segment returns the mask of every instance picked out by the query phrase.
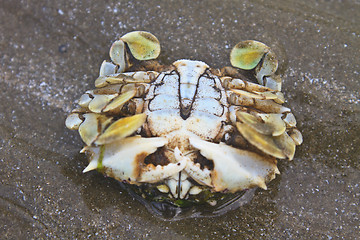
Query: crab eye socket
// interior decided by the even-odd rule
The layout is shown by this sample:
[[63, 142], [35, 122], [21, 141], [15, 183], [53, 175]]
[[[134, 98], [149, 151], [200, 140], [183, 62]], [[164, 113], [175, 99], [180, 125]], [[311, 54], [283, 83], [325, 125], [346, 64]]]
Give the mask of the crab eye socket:
[[264, 44], [260, 42], [251, 40], [250, 40], [240, 42], [236, 45], [235, 45], [230, 54], [230, 59], [232, 66], [242, 69], [246, 70], [250, 70], [256, 67], [259, 63], [265, 54], [269, 52], [270, 48]]
[[142, 31], [135, 31], [126, 34], [120, 38], [120, 40], [124, 41], [128, 46], [132, 55], [138, 60], [147, 60], [154, 59], [158, 57], [160, 53], [160, 44], [157, 38], [152, 34], [148, 32]]

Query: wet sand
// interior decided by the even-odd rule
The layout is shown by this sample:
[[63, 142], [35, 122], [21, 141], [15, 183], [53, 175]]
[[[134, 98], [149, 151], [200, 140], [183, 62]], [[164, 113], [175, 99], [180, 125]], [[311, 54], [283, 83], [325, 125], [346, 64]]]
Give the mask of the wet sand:
[[[0, 121], [0, 206], [1, 236], [5, 239], [83, 238], [170, 239], [357, 239], [359, 231], [360, 165], [359, 51], [360, 47], [360, 6], [358, 1], [287, 1], [281, 0], [271, 1], [117, 1], [111, 2], [93, 1], [0, 1]], [[109, 47], [116, 38], [133, 30], [148, 30], [159, 38], [162, 48], [160, 62], [168, 64], [178, 59], [186, 58], [201, 60], [213, 67], [228, 66], [230, 49], [239, 41], [249, 39], [259, 40], [272, 47], [280, 60], [286, 104], [293, 110], [305, 142], [298, 148], [293, 162], [279, 161], [280, 175], [270, 183], [267, 190], [257, 190], [252, 201], [243, 207], [219, 217], [194, 219], [166, 222], [151, 215], [142, 204], [136, 201], [113, 180], [95, 172], [81, 174], [88, 161], [78, 152], [83, 147], [78, 133], [65, 128], [64, 119], [85, 90], [93, 88], [101, 62], [108, 57]]]

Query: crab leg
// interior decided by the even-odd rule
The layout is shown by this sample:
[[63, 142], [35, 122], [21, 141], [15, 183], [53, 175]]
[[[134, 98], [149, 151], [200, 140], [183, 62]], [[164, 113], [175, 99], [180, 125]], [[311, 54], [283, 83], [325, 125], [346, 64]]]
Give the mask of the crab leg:
[[274, 90], [264, 86], [247, 81], [239, 79], [240, 78], [234, 78], [226, 76], [227, 77], [221, 77], [220, 79], [222, 82], [224, 87], [228, 89], [239, 89], [246, 90], [250, 92], [261, 92], [274, 91]]
[[181, 161], [177, 163], [170, 163], [167, 165], [163, 166], [159, 165], [155, 167], [154, 165], [150, 164], [143, 168], [142, 171], [141, 176], [138, 181], [141, 182], [153, 183], [167, 178], [174, 175], [178, 175], [178, 173], [184, 169], [186, 165], [186, 161]]
[[281, 104], [285, 102], [283, 93], [279, 91], [274, 91], [273, 89], [250, 82], [246, 81], [237, 78], [227, 77], [229, 76], [225, 77], [221, 77], [220, 80], [221, 80], [223, 85], [228, 91], [230, 93], [232, 92], [237, 94], [238, 95], [243, 95], [257, 99], [261, 99], [263, 100], [270, 99], [276, 102], [277, 103]]
[[120, 73], [104, 75], [99, 76], [95, 81], [95, 86], [98, 88], [106, 86], [110, 84], [118, 84], [139, 83], [149, 83], [153, 81], [158, 77], [159, 73], [154, 71], [139, 71], [137, 72], [132, 72]]
[[[302, 142], [302, 138], [300, 132], [294, 128], [296, 123], [295, 119], [291, 113], [277, 114], [266, 114], [252, 113], [254, 114], [238, 111], [236, 115], [239, 122], [235, 123], [238, 130], [246, 140], [259, 149], [268, 154], [281, 159], [287, 158], [292, 161], [295, 151], [295, 146]], [[287, 132], [290, 131], [294, 133], [289, 136]]]
[[272, 180], [279, 171], [277, 168], [275, 159], [268, 157], [264, 157], [248, 151], [237, 149], [222, 143], [219, 144], [208, 142], [199, 138], [190, 138], [190, 144], [201, 151], [199, 152], [208, 159], [212, 160], [214, 163], [214, 169], [212, 170], [210, 175], [211, 179], [211, 185], [215, 191], [223, 191], [227, 190], [233, 192], [250, 188], [254, 186], [258, 186], [266, 190], [266, 182]]
[[[88, 91], [82, 95], [79, 101], [80, 109], [75, 109], [68, 117], [65, 123], [69, 129], [79, 129], [80, 136], [87, 145], [91, 145], [112, 121], [113, 116], [130, 115], [136, 114], [141, 111], [144, 101], [141, 97], [147, 92], [149, 87], [147, 83], [140, 83], [143, 82], [150, 82], [154, 76], [154, 73], [146, 72], [141, 72], [137, 73], [133, 73], [129, 76], [116, 78], [122, 80], [116, 83], [112, 82], [99, 85], [103, 87]], [[145, 119], [145, 115], [139, 121], [134, 118], [127, 120], [123, 118], [120, 119], [118, 125], [123, 125], [122, 130], [117, 129], [122, 132], [126, 129], [132, 133], [144, 123]], [[113, 137], [109, 137], [109, 132], [99, 138], [96, 144], [101, 144], [110, 140], [103, 140], [106, 139], [114, 139], [119, 137], [120, 135], [114, 131], [110, 135]], [[130, 123], [135, 124], [135, 130], [128, 128]], [[127, 108], [123, 110], [124, 104], [127, 104]], [[135, 77], [141, 79], [135, 81]], [[129, 83], [137, 81], [139, 83]], [[119, 84], [119, 82], [123, 82], [125, 84]], [[125, 111], [125, 114], [121, 113]]]
[[146, 119], [146, 115], [144, 114], [138, 114], [133, 116], [129, 117], [122, 118], [111, 124], [94, 142], [97, 145], [102, 145], [111, 143], [124, 138], [132, 134], [139, 128], [143, 125]]
[[279, 113], [290, 112], [290, 109], [285, 107], [280, 104], [277, 103], [271, 99], [260, 99], [256, 97], [252, 97], [247, 94], [243, 94], [239, 92], [235, 92], [237, 93], [230, 93], [230, 98], [229, 96], [228, 100], [231, 104], [241, 106], [252, 107], [257, 109], [266, 113]]
[[139, 136], [135, 136], [127, 138], [98, 147], [86, 147], [85, 150], [90, 156], [90, 160], [89, 165], [85, 168], [83, 172], [87, 172], [95, 169], [104, 170], [107, 175], [112, 177], [132, 183], [138, 183], [143, 182], [152, 183], [160, 181], [178, 173], [186, 167], [186, 161], [180, 161], [176, 163], [170, 163], [164, 166], [155, 166], [152, 164], [145, 165], [144, 161], [147, 156], [155, 152], [160, 147], [164, 146], [168, 141], [164, 138], [159, 137], [157, 138], [143, 138]]
[[118, 72], [124, 72], [133, 65], [132, 57], [140, 61], [155, 59], [159, 56], [160, 52], [160, 44], [158, 40], [155, 36], [148, 32], [140, 31], [135, 31], [124, 35], [119, 40], [114, 42], [111, 47], [109, 54], [112, 62], [118, 66]]
[[[151, 181], [151, 180], [155, 181], [156, 178], [161, 179], [161, 175], [157, 173], [158, 169], [151, 170], [146, 166], [144, 166], [144, 159], [150, 154], [155, 152], [158, 148], [163, 146], [167, 143], [166, 139], [161, 137], [153, 138], [143, 138], [139, 136], [125, 138], [105, 145], [97, 147], [86, 147], [85, 152], [90, 156], [89, 158], [90, 162], [88, 167], [84, 169], [84, 172], [96, 169], [102, 170], [109, 176], [132, 183], [136, 183], [142, 180]], [[153, 178], [148, 177], [153, 173]], [[173, 166], [169, 166], [169, 168], [173, 168]]]
[[[81, 101], [82, 108], [73, 110], [73, 113], [68, 116], [65, 123], [69, 129], [78, 129], [81, 137], [87, 145], [91, 145], [112, 121], [113, 117], [110, 115], [103, 115], [102, 112], [112, 113], [116, 113], [120, 111], [123, 105], [131, 99], [135, 95], [135, 91], [128, 91], [115, 97], [107, 95], [98, 95], [94, 98], [93, 94], [90, 101]], [[136, 117], [122, 118], [117, 121], [121, 121], [116, 125], [123, 125], [123, 127], [117, 130], [123, 132], [125, 128], [131, 134], [144, 123], [146, 117], [144, 116], [140, 119], [136, 119]], [[109, 139], [109, 135], [114, 136], [118, 134], [113, 131], [110, 135], [108, 130], [106, 134], [101, 139]], [[129, 124], [132, 124], [135, 128], [129, 128]]]
[[239, 42], [232, 50], [230, 54], [230, 59], [232, 66], [242, 69], [246, 70], [250, 70], [255, 69], [255, 75], [259, 83], [260, 84], [277, 91], [281, 91], [281, 78], [277, 75], [275, 73], [278, 67], [278, 62], [275, 55], [267, 45], [257, 41], [249, 40], [247, 41]]

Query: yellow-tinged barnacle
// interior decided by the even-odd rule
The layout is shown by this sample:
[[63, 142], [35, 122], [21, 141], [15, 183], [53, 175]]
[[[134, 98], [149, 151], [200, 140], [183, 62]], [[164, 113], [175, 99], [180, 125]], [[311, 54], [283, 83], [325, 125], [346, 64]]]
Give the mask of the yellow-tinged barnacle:
[[296, 125], [296, 121], [295, 116], [291, 113], [286, 113], [286, 117], [283, 119], [287, 126], [288, 127], [295, 127]]
[[236, 124], [237, 128], [239, 131], [245, 138], [247, 140], [253, 145], [255, 146], [264, 152], [277, 158], [282, 159], [286, 158], [286, 156], [283, 152], [282, 149], [279, 148], [274, 141], [274, 137], [265, 135], [258, 132], [249, 127], [248, 126], [247, 124], [238, 122]]
[[164, 193], [168, 193], [169, 191], [169, 187], [167, 185], [163, 184], [162, 185], [158, 185], [157, 188], [160, 192]]
[[104, 86], [108, 85], [107, 80], [106, 82], [107, 78], [108, 77], [103, 76], [99, 76], [95, 81], [95, 87], [100, 88], [100, 87], [104, 87]]
[[136, 93], [136, 90], [131, 90], [129, 91], [124, 93], [118, 96], [111, 101], [102, 111], [103, 112], [105, 112], [113, 110], [119, 108], [125, 103], [134, 97]]
[[98, 114], [92, 113], [85, 113], [87, 114], [82, 114], [85, 119], [84, 121], [80, 126], [78, 131], [82, 139], [86, 144], [87, 145], [91, 145], [91, 144], [96, 138], [99, 134], [98, 121], [103, 122], [103, 119], [101, 119], [105, 117]]
[[114, 94], [110, 95], [94, 95], [94, 97], [91, 102], [90, 102], [88, 106], [89, 110], [95, 113], [100, 113], [111, 100], [117, 96], [117, 94]]
[[289, 112], [290, 110], [290, 109], [279, 104], [278, 104], [272, 100], [268, 100], [254, 99], [254, 104], [253, 106], [257, 109], [266, 113], [280, 113]]
[[281, 92], [275, 92], [275, 94], [277, 97], [278, 98], [274, 99], [275, 102], [279, 104], [283, 104], [285, 101], [284, 94]]
[[296, 145], [300, 145], [303, 141], [303, 138], [301, 133], [298, 129], [294, 128], [295, 129], [291, 129], [291, 131], [289, 133], [290, 136], [294, 141]]
[[269, 51], [269, 47], [262, 43], [257, 41], [249, 40], [247, 41], [243, 41], [238, 43], [232, 50], [230, 54], [230, 59], [232, 66], [236, 67], [241, 69], [250, 70], [256, 67], [262, 59], [263, 55]]
[[255, 116], [245, 112], [238, 111], [236, 114], [239, 120], [255, 130], [260, 133], [266, 135], [278, 136], [285, 132], [286, 128], [286, 126], [284, 122], [281, 118], [282, 114], [257, 114], [258, 117]]
[[295, 143], [291, 137], [285, 132], [281, 135], [273, 138], [275, 143], [282, 151], [289, 160], [292, 160], [294, 156], [295, 152], [295, 147], [296, 147]]
[[130, 83], [130, 84], [123, 85], [121, 89], [121, 93], [125, 93], [126, 92], [135, 90], [136, 92], [136, 85], [134, 83]]
[[100, 145], [106, 144], [119, 140], [128, 136], [134, 133], [138, 128], [142, 126], [146, 119], [146, 114], [139, 114], [129, 117], [122, 118], [113, 123], [106, 129], [104, 133], [99, 136], [95, 142], [95, 144]]
[[154, 59], [158, 57], [160, 53], [160, 44], [157, 38], [152, 34], [148, 32], [142, 31], [134, 31], [129, 33], [128, 33], [121, 37], [120, 39], [124, 41], [128, 46], [132, 55], [138, 60], [147, 60]]
[[202, 192], [204, 190], [200, 187], [198, 186], [194, 186], [190, 188], [189, 193], [191, 195], [196, 195]]
[[285, 132], [286, 128], [286, 125], [282, 118], [283, 114], [274, 114], [276, 113], [262, 114], [258, 113], [257, 116], [258, 116], [263, 120], [265, 124], [272, 126], [274, 130], [272, 133], [273, 136], [278, 136]]

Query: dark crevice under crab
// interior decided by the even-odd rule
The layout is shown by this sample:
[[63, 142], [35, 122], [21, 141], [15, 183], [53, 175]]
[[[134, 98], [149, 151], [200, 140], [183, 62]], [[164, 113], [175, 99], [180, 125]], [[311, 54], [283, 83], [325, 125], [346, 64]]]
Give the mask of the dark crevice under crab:
[[[278, 63], [273, 52], [265, 44], [255, 41], [246, 41], [238, 43], [231, 51], [230, 60], [233, 67], [225, 67], [221, 69], [212, 69], [202, 61], [179, 60], [168, 66], [161, 65], [155, 60], [160, 53], [160, 45], [156, 37], [147, 32], [135, 31], [127, 34], [114, 42], [110, 50], [111, 62], [103, 61], [100, 70], [100, 75], [95, 82], [96, 89], [87, 91], [79, 100], [79, 108], [73, 110], [66, 120], [66, 127], [78, 130], [82, 139], [86, 145], [83, 150], [89, 157], [89, 163], [84, 172], [96, 169], [101, 172], [120, 181], [141, 186], [141, 192], [158, 199], [176, 202], [179, 199], [199, 201], [201, 193], [226, 192], [235, 192], [255, 187], [266, 189], [266, 183], [275, 178], [275, 174], [279, 174], [276, 159], [293, 159], [296, 145], [302, 144], [302, 135], [296, 127], [296, 120], [290, 109], [283, 106], [284, 97], [281, 91], [281, 79], [276, 73]], [[252, 83], [241, 74], [239, 69], [246, 70], [260, 84]]]

